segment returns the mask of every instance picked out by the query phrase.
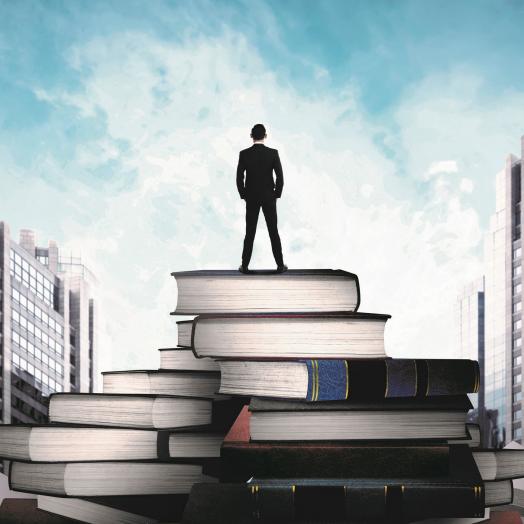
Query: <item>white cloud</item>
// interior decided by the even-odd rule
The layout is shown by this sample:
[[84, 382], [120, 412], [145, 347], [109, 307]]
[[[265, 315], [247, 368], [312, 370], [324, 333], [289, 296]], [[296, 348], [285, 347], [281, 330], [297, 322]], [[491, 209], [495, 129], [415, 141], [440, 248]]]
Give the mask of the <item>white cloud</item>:
[[474, 186], [474, 181], [469, 178], [462, 178], [460, 182], [460, 190], [466, 193], [470, 193], [473, 192]]
[[371, 184], [363, 184], [360, 189], [361, 193], [365, 198], [369, 198], [372, 196], [374, 188]]
[[[350, 88], [338, 95], [308, 98], [281, 84], [242, 37], [230, 33], [222, 39], [190, 41], [175, 47], [141, 34], [124, 34], [95, 40], [71, 52], [76, 68], [87, 72], [80, 92], [40, 94], [40, 98], [77, 107], [80, 115], [98, 115], [106, 121], [107, 135], [78, 151], [77, 161], [85, 165], [98, 155], [112, 160], [116, 143], [127, 143], [114, 178], [129, 172], [136, 175], [125, 190], [84, 188], [86, 196], [73, 204], [80, 208], [61, 224], [67, 245], [83, 254], [100, 281], [106, 324], [101, 336], [102, 369], [158, 366], [156, 348], [176, 344], [174, 323], [168, 314], [175, 304], [175, 285], [169, 273], [176, 269], [236, 267], [240, 260], [244, 224], [243, 205], [236, 192], [234, 176], [238, 150], [248, 145], [249, 128], [257, 121], [268, 124], [269, 145], [280, 149], [285, 175], [283, 199], [277, 205], [285, 258], [290, 267], [334, 267], [357, 272], [362, 279], [362, 310], [394, 314], [387, 332], [388, 351], [394, 356], [450, 356], [455, 345], [452, 337], [453, 309], [457, 288], [480, 271], [480, 261], [475, 251], [482, 237], [477, 214], [461, 200], [463, 193], [438, 176], [424, 200], [409, 199], [410, 182], [396, 176], [397, 167], [373, 138], [384, 131], [367, 118]], [[409, 122], [414, 110], [407, 101], [396, 116], [403, 122], [402, 143], [410, 176], [423, 176], [434, 158], [447, 158], [423, 143], [417, 121]], [[261, 218], [252, 267], [274, 266], [266, 232]], [[70, 183], [70, 191], [78, 191], [78, 183]], [[437, 173], [453, 168], [448, 162]]]
[[[524, 91], [506, 90], [490, 94], [481, 75], [465, 68], [458, 68], [434, 74], [413, 85], [403, 93], [402, 101], [395, 110], [395, 132], [390, 135], [390, 146], [398, 151], [404, 163], [403, 167], [412, 179], [426, 180], [428, 167], [437, 159], [452, 159], [460, 169], [460, 175], [474, 181], [476, 209], [482, 213], [483, 223], [487, 224], [487, 216], [495, 209], [493, 192], [495, 175], [503, 166], [508, 153], [513, 152], [520, 156], [519, 139], [524, 131]], [[453, 183], [453, 189], [460, 190], [458, 176]]]
[[436, 175], [446, 173], [456, 173], [458, 170], [457, 162], [453, 160], [449, 160], [447, 161], [443, 161], [433, 162], [429, 167], [426, 173], [426, 178], [430, 178]]

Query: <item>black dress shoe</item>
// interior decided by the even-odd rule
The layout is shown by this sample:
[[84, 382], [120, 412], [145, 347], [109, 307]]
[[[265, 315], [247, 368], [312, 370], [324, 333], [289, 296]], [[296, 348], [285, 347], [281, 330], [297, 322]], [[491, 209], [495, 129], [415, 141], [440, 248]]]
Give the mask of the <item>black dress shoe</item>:
[[248, 267], [242, 266], [244, 265], [240, 265], [238, 269], [241, 273], [245, 274], [249, 273], [249, 271]]
[[288, 266], [284, 264], [282, 265], [277, 267], [277, 273], [283, 273], [287, 271], [288, 270]]

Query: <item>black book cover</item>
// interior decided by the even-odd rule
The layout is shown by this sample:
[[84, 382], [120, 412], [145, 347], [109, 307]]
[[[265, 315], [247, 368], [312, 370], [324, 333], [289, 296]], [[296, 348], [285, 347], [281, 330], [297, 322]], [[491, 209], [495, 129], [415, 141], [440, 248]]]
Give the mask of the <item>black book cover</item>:
[[458, 395], [456, 396], [402, 398], [385, 398], [369, 400], [357, 399], [350, 399], [343, 401], [329, 401], [316, 403], [300, 401], [275, 400], [253, 397], [249, 406], [250, 412], [277, 411], [366, 411], [374, 410], [379, 411], [399, 410], [420, 411], [430, 410], [435, 411], [468, 411], [473, 407], [467, 395]]
[[448, 517], [479, 517], [485, 513], [483, 485], [469, 448], [461, 445], [450, 447], [450, 471], [448, 476], [429, 479], [420, 478], [404, 479], [383, 478], [379, 479], [360, 478], [336, 479], [276, 479], [270, 480], [252, 479], [248, 484], [197, 484], [193, 487], [184, 515], [184, 522], [191, 524], [210, 522], [217, 524], [247, 524], [261, 520], [325, 522], [381, 522], [396, 523], [413, 521], [425, 518]]
[[242, 482], [254, 477], [262, 479], [299, 477], [300, 478], [339, 478], [357, 477], [382, 478], [385, 471], [397, 478], [442, 477], [448, 473], [450, 458], [449, 446], [444, 444], [430, 445], [375, 444], [344, 442], [314, 442], [282, 442], [258, 443], [224, 442], [221, 449], [222, 465], [222, 481], [231, 482]]

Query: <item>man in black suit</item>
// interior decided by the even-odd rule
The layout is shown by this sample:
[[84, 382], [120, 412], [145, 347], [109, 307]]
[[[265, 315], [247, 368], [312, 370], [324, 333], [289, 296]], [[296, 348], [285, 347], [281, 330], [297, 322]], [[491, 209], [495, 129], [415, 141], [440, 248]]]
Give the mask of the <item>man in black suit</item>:
[[[277, 226], [277, 220], [276, 199], [281, 197], [283, 186], [283, 174], [281, 164], [277, 150], [269, 148], [264, 145], [264, 140], [267, 136], [265, 128], [262, 124], [257, 124], [252, 128], [251, 135], [254, 144], [249, 148], [240, 151], [236, 179], [237, 186], [240, 197], [246, 201], [246, 232], [244, 242], [241, 265], [238, 270], [247, 274], [252, 252], [260, 208], [262, 208], [270, 237], [272, 249], [278, 272], [284, 272], [288, 267], [284, 265], [280, 238]], [[273, 178], [273, 170], [276, 176], [276, 183]]]

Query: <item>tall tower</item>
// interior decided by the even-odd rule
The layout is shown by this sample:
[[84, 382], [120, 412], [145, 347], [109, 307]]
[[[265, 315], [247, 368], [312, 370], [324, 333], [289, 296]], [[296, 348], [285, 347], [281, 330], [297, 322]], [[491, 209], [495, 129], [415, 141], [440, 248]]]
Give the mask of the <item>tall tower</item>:
[[47, 247], [36, 246], [34, 231], [21, 230], [18, 244], [11, 238], [9, 226], [4, 222], [0, 222], [0, 362], [1, 366], [0, 413], [2, 423], [17, 423], [44, 422], [47, 416], [48, 397], [51, 393], [64, 391], [89, 392], [96, 388], [96, 314], [94, 294], [95, 279], [78, 259], [62, 260], [58, 246], [51, 240]]
[[485, 376], [484, 384], [486, 408], [496, 411], [498, 429], [493, 437], [500, 445], [515, 440], [522, 443], [522, 267], [523, 263], [521, 234], [522, 206], [521, 160], [510, 154], [506, 161], [505, 169], [496, 175], [496, 210], [491, 219], [485, 242]]

